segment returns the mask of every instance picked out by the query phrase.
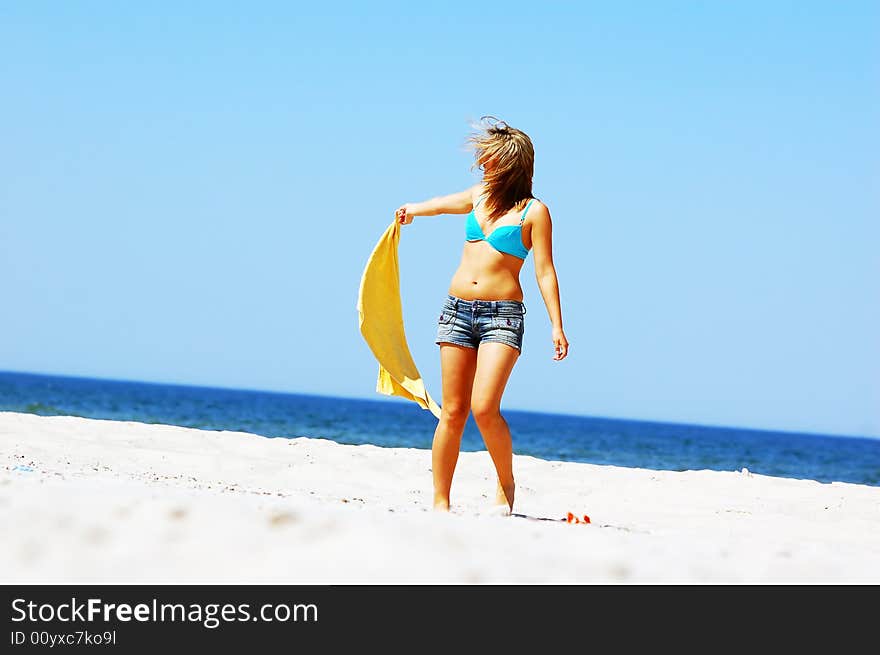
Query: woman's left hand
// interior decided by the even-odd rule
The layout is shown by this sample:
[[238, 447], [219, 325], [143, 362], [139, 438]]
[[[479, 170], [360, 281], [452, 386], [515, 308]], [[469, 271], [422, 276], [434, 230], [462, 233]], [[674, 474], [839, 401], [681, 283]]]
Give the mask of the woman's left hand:
[[552, 333], [552, 337], [554, 345], [554, 353], [553, 360], [562, 360], [568, 355], [569, 343], [566, 338], [562, 328], [553, 328]]

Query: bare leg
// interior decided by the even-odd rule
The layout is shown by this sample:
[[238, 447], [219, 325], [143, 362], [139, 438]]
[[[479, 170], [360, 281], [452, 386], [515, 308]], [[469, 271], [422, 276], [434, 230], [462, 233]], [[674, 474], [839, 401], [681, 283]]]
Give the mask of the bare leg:
[[470, 409], [471, 394], [477, 358], [477, 350], [458, 345], [440, 344], [442, 387], [441, 416], [435, 431], [432, 448], [432, 466], [434, 490], [433, 509], [441, 511], [449, 511], [451, 484], [460, 449], [461, 439]]
[[501, 398], [512, 370], [519, 356], [519, 352], [514, 348], [505, 344], [488, 342], [481, 344], [478, 350], [476, 370], [472, 389], [471, 410], [495, 466], [497, 475], [496, 504], [503, 506], [509, 511], [513, 509], [515, 486], [512, 468], [512, 442], [509, 427], [500, 412]]

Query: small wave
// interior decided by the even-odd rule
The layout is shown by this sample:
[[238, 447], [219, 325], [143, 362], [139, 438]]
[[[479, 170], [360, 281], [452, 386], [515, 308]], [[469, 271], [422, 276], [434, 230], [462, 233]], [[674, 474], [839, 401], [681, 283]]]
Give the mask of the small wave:
[[37, 402], [38, 403], [30, 403], [26, 405], [22, 411], [42, 415], [65, 415], [67, 413], [51, 405]]

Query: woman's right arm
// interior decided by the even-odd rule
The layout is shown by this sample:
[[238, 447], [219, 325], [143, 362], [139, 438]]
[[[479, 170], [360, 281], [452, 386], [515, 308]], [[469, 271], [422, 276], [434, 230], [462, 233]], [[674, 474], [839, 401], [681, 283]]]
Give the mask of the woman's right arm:
[[431, 216], [443, 214], [463, 214], [469, 212], [473, 207], [473, 195], [478, 192], [480, 185], [478, 184], [463, 191], [443, 196], [438, 196], [425, 201], [414, 203], [406, 203], [396, 210], [395, 214], [400, 222], [404, 224], [410, 223], [415, 216]]

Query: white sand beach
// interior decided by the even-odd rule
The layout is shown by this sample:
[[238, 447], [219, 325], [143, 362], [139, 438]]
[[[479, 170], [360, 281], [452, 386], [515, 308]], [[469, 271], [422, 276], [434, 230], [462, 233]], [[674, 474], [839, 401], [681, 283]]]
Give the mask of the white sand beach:
[[[0, 583], [623, 583], [880, 583], [880, 487], [770, 477], [746, 472], [658, 471], [543, 460], [515, 455], [516, 499], [513, 516], [499, 517], [488, 513], [496, 485], [488, 453], [461, 453], [453, 487], [453, 514], [431, 512], [431, 458], [428, 450], [341, 445], [321, 438], [272, 439], [246, 433], [72, 417], [0, 412]], [[560, 521], [569, 511], [592, 518], [589, 525]]]

